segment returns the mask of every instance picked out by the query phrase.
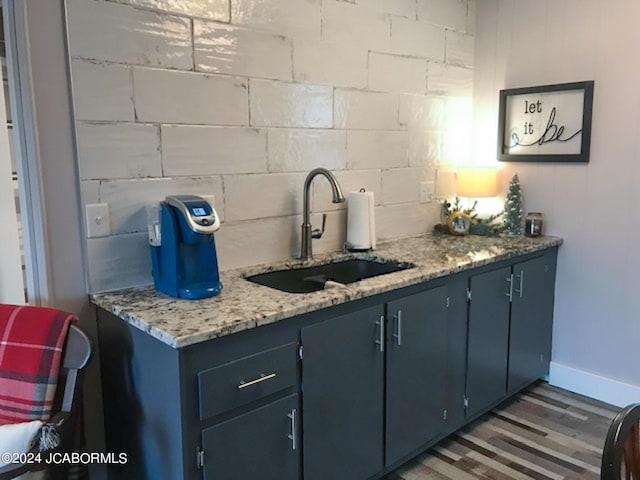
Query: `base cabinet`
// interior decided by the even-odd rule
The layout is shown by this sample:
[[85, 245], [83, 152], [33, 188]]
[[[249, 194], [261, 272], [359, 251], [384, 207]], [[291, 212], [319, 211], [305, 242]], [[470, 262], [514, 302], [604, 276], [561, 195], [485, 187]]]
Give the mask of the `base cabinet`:
[[556, 256], [554, 251], [532, 259], [470, 277], [469, 329], [466, 402], [467, 406], [467, 417], [471, 417], [504, 398], [507, 393], [513, 393], [548, 373], [550, 359], [555, 280], [555, 268]]
[[295, 480], [300, 478], [299, 452], [300, 448], [299, 407], [296, 393], [237, 417], [203, 430], [202, 435], [202, 451], [207, 452], [203, 457], [203, 479], [208, 480], [220, 479], [233, 480], [259, 479], [264, 480]]
[[514, 290], [511, 308], [510, 338], [509, 345], [508, 390], [513, 391], [548, 373], [551, 351], [551, 342], [555, 278], [555, 259], [553, 255], [548, 254], [544, 256], [513, 265], [514, 285]]
[[471, 276], [469, 283], [470, 295], [468, 326], [468, 345], [466, 397], [467, 417], [472, 416], [490, 406], [506, 394], [509, 336], [509, 325], [510, 303], [509, 299], [511, 272], [510, 266]]
[[386, 425], [385, 464], [392, 465], [443, 431], [446, 418], [445, 395], [447, 348], [447, 308], [448, 290], [446, 285], [387, 303], [387, 312]]
[[384, 345], [384, 311], [382, 306], [377, 306], [340, 316], [301, 329], [303, 352], [302, 369], [304, 473], [304, 480], [342, 480], [367, 479], [383, 469], [383, 417]]
[[127, 465], [109, 465], [109, 479], [300, 480], [378, 480], [407, 460], [549, 372], [556, 260], [556, 248], [501, 261], [377, 296], [311, 313], [176, 350], [103, 310], [98, 310], [98, 318], [107, 451], [126, 452], [131, 460]]

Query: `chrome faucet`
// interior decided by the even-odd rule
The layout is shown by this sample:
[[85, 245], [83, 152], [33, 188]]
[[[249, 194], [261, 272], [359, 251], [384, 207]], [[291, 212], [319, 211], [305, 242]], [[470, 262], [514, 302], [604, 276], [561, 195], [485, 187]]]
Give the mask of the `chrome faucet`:
[[331, 172], [324, 168], [316, 168], [309, 173], [304, 183], [303, 194], [303, 218], [301, 242], [301, 253], [300, 258], [305, 261], [312, 259], [312, 238], [320, 239], [324, 232], [327, 214], [323, 213], [322, 228], [312, 230], [312, 226], [310, 222], [310, 208], [309, 201], [310, 187], [313, 180], [319, 174], [325, 176], [329, 182], [331, 186], [333, 194], [333, 203], [343, 203], [345, 199], [340, 186], [336, 178]]

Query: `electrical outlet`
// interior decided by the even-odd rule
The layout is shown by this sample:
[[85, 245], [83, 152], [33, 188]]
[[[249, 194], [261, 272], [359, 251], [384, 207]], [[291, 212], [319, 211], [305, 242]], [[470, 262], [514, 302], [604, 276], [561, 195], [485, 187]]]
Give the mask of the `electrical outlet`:
[[86, 220], [86, 230], [88, 238], [93, 238], [102, 237], [110, 235], [110, 217], [108, 204], [104, 203], [98, 204], [88, 204], [85, 206]]
[[420, 182], [420, 188], [419, 199], [420, 203], [430, 203], [433, 201], [434, 189], [434, 182]]

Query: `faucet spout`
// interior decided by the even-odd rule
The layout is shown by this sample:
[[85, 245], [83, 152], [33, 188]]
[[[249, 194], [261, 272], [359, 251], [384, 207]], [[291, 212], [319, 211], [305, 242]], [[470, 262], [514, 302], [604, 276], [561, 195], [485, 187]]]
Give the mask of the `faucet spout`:
[[324, 230], [324, 221], [326, 218], [326, 213], [323, 219], [323, 226], [322, 231], [312, 232], [312, 227], [310, 221], [310, 206], [309, 201], [311, 184], [314, 178], [318, 175], [324, 176], [329, 182], [332, 189], [332, 203], [343, 203], [345, 199], [341, 188], [335, 176], [328, 170], [324, 168], [316, 168], [309, 173], [305, 180], [303, 190], [303, 217], [301, 247], [301, 254], [300, 258], [303, 260], [308, 260], [312, 259], [312, 238], [320, 238]]

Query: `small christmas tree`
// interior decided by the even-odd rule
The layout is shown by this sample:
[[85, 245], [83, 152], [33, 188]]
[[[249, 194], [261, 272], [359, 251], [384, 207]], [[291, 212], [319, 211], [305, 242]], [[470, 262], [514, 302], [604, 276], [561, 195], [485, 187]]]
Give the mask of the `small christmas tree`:
[[515, 174], [510, 182], [503, 215], [503, 228], [504, 232], [510, 235], [523, 235], [523, 219], [522, 198], [518, 176]]

